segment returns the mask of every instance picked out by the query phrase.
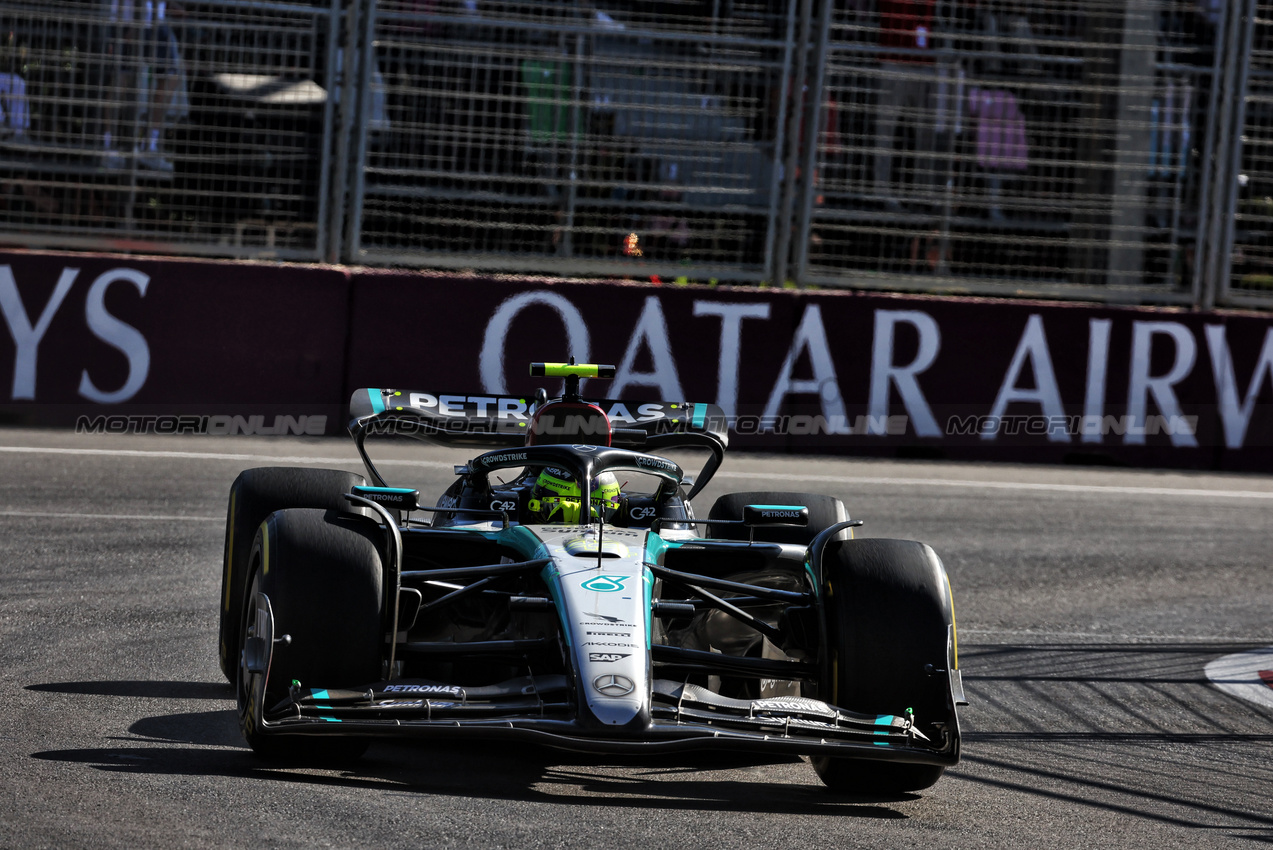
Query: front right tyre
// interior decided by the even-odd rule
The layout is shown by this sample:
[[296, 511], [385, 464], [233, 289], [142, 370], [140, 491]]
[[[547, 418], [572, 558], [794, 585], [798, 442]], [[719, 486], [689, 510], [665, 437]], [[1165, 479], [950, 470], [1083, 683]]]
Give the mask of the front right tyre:
[[[912, 541], [867, 538], [831, 541], [822, 553], [821, 572], [827, 655], [824, 675], [829, 681], [824, 699], [845, 709], [866, 714], [889, 715], [911, 710], [918, 729], [934, 742], [942, 742], [944, 752], [957, 760], [959, 750], [958, 723], [947, 667], [956, 662], [953, 653], [953, 609], [946, 571], [936, 553], [928, 545]], [[890, 795], [921, 790], [934, 784], [946, 769], [940, 765], [816, 756], [812, 763], [823, 782], [834, 790], [862, 795]]]

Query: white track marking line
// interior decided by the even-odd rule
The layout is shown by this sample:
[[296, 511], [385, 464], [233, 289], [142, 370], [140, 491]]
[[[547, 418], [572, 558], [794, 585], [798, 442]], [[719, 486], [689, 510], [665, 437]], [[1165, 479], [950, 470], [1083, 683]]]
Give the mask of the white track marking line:
[[[1100, 495], [1166, 496], [1178, 497], [1273, 500], [1273, 491], [1217, 490], [1190, 488], [1144, 487], [955, 479], [825, 475], [788, 473], [721, 471], [714, 477], [723, 479], [840, 484], [899, 487], [953, 487], [977, 489], [1070, 493]], [[87, 455], [94, 456], [139, 457], [307, 464], [362, 465], [355, 459], [336, 457], [146, 450], [61, 448], [57, 447], [0, 447], [0, 453]], [[404, 466], [433, 469], [453, 469], [453, 462], [395, 459], [376, 459], [377, 466]]]
[[[1152, 644], [1156, 642], [1189, 642], [1202, 643], [1211, 642], [1226, 645], [1273, 642], [1273, 637], [1243, 635], [1239, 637], [1225, 637], [1213, 635], [1181, 634], [1139, 634], [1066, 631], [1045, 631], [1026, 629], [987, 629], [971, 627], [959, 627], [959, 637], [1000, 638], [1012, 638], [1027, 642], [1032, 639], [1049, 640], [1074, 639], [1089, 639], [1091, 643], [1127, 642], [1129, 646]], [[987, 646], [998, 646], [998, 644], [983, 644]]]
[[958, 479], [879, 477], [773, 473], [752, 473], [729, 471], [717, 473], [718, 478], [765, 480], [784, 482], [800, 481], [822, 483], [843, 483], [884, 486], [937, 486], [1013, 490], [1081, 493], [1104, 495], [1141, 495], [1273, 499], [1273, 492], [1152, 487], [1135, 487], [1108, 485], [1087, 485], [1027, 482], [985, 481]]
[[1273, 646], [1230, 655], [1214, 660], [1205, 667], [1205, 674], [1217, 688], [1231, 695], [1257, 704], [1265, 708], [1273, 709], [1273, 682], [1260, 677], [1262, 671], [1273, 680]]
[[94, 520], [129, 520], [162, 521], [224, 522], [224, 517], [164, 515], [91, 514], [87, 513], [22, 511], [0, 510], [0, 517], [89, 519]]
[[[156, 450], [90, 449], [47, 447], [0, 447], [0, 453], [84, 455], [97, 456], [166, 458], [208, 460], [259, 461], [276, 463], [353, 465], [362, 466], [361, 460], [354, 458], [311, 456], [294, 456], [236, 453], [193, 452]], [[376, 465], [402, 465], [428, 468], [451, 469], [456, 464], [438, 461], [376, 459]]]

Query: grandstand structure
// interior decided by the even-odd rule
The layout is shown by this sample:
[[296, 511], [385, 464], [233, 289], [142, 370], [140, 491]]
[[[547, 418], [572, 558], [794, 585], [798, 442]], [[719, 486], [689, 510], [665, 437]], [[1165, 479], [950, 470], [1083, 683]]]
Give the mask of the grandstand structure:
[[1122, 303], [1273, 307], [1273, 0], [765, 0], [199, 0], [7, 0], [0, 12], [0, 246], [701, 282], [721, 282], [1063, 298]]

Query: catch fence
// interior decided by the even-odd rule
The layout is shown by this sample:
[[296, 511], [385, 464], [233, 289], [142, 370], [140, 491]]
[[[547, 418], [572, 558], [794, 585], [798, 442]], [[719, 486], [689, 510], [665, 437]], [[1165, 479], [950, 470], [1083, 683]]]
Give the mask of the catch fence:
[[1044, 6], [1006, 0], [662, 0], [658, 2], [387, 0], [161, 2], [157, 0], [10, 0], [0, 11], [0, 243], [14, 245], [541, 273], [1061, 297], [1123, 302], [1273, 306], [1273, 206], [1273, 53], [1267, 0], [1063, 0]]

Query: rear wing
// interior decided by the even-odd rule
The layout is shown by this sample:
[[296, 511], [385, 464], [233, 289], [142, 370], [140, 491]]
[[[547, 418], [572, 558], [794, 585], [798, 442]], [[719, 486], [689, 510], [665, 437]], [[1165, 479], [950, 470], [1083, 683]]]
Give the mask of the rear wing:
[[[534, 398], [517, 396], [454, 394], [381, 388], [356, 389], [350, 400], [350, 430], [371, 478], [381, 486], [386, 486], [364, 450], [365, 437], [374, 434], [407, 436], [452, 447], [508, 448], [525, 446], [536, 406]], [[699, 491], [718, 469], [728, 444], [728, 424], [723, 410], [715, 404], [688, 402], [642, 402], [626, 400], [588, 399], [604, 411], [613, 425], [612, 445], [641, 451], [680, 448], [706, 448], [712, 455], [694, 483], [690, 498]]]

